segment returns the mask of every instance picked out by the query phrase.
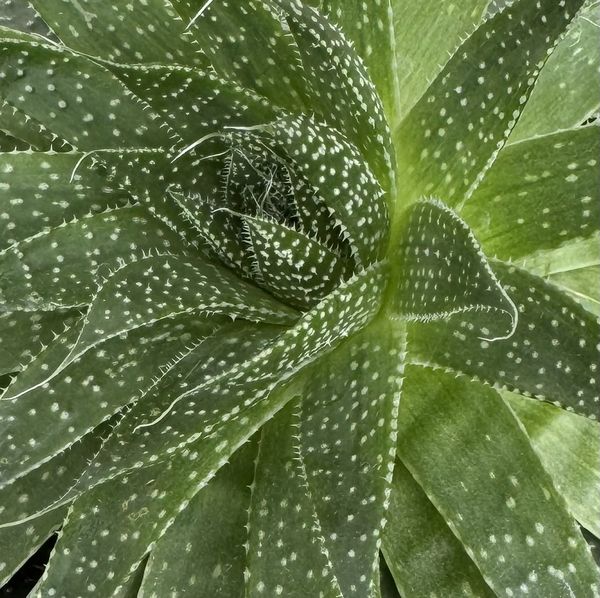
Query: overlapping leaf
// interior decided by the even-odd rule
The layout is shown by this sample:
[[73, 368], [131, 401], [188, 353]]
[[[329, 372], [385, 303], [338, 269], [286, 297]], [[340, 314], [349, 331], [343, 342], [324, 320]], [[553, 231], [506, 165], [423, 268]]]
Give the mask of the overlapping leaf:
[[[446, 319], [455, 314], [473, 311], [478, 313], [476, 334], [489, 340], [491, 334], [501, 338], [509, 337], [516, 329], [518, 314], [512, 300], [499, 283], [468, 226], [441, 202], [433, 200], [420, 202], [409, 208], [402, 221], [397, 243], [390, 258], [396, 262], [397, 272], [390, 290], [393, 309], [398, 315], [408, 320], [427, 321]], [[504, 326], [498, 324], [498, 315], [502, 318]]]
[[400, 170], [404, 175], [403, 198], [413, 200], [424, 194], [436, 194], [451, 206], [461, 206], [473, 191], [505, 142], [520, 115], [547, 55], [583, 3], [583, 0], [566, 0], [562, 2], [545, 0], [534, 3], [520, 0], [483, 23], [458, 49], [398, 130], [397, 143]]
[[488, 586], [497, 594], [518, 596], [524, 594], [547, 596], [571, 595], [593, 596], [599, 593], [600, 576], [576, 523], [568, 513], [563, 500], [554, 488], [552, 479], [543, 468], [526, 435], [513, 414], [494, 390], [450, 375], [409, 366], [404, 386], [399, 435], [399, 456], [465, 547], [467, 553], [481, 571]]
[[600, 127], [592, 126], [557, 133], [508, 146], [501, 154], [461, 214], [476, 232], [486, 253], [507, 260], [521, 258], [536, 251], [559, 248], [570, 241], [591, 236], [600, 228], [600, 171], [598, 167], [600, 152]]
[[410, 331], [412, 342], [410, 346], [415, 360], [436, 364], [476, 377], [491, 384], [554, 402], [577, 413], [596, 418], [599, 402], [598, 379], [597, 374], [599, 325], [596, 318], [567, 296], [539, 278], [498, 262], [493, 265], [500, 280], [519, 309], [519, 325], [511, 338], [492, 342], [477, 339], [477, 315], [473, 314], [459, 322], [442, 324], [435, 322], [427, 324], [430, 329], [426, 331], [423, 325], [413, 325]]

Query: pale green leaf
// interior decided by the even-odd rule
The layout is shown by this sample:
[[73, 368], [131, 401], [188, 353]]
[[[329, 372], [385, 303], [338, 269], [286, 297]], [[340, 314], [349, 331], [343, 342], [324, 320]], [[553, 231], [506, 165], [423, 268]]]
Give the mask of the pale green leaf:
[[588, 310], [598, 316], [600, 316], [600, 278], [600, 265], [596, 265], [557, 273], [550, 276], [549, 279], [552, 283], [568, 293]]
[[386, 561], [404, 598], [422, 598], [459, 596], [492, 598], [496, 596], [486, 584], [475, 564], [466, 553], [464, 547], [422, 489], [402, 463], [398, 461], [395, 466], [394, 477], [387, 516], [387, 522], [383, 535], [383, 550]]
[[447, 0], [441, 4], [438, 0], [422, 0], [418, 3], [411, 0], [392, 0], [393, 18], [400, 94], [399, 111], [400, 120], [406, 117], [411, 109], [426, 92], [429, 86], [446, 64], [467, 35], [481, 22], [488, 0]]
[[557, 46], [553, 54], [549, 58], [542, 71], [522, 116], [510, 137], [510, 142], [521, 140], [579, 126], [600, 108], [600, 39], [599, 31], [600, 23], [600, 4], [593, 0], [588, 0], [574, 19], [566, 34]]
[[22, 0], [0, 0], [0, 26], [27, 33], [29, 34], [40, 35], [50, 39], [56, 39], [46, 24], [31, 6], [29, 2]]
[[505, 148], [461, 213], [474, 230], [486, 253], [504, 260], [516, 260], [540, 250], [549, 250], [562, 247], [570, 241], [591, 236], [600, 229], [600, 171], [598, 164], [600, 153], [600, 127], [593, 125], [524, 141]]
[[550, 474], [558, 491], [563, 495], [572, 513], [581, 524], [600, 538], [600, 504], [598, 500], [598, 494], [600, 490], [600, 424], [550, 405], [540, 403], [513, 393], [504, 392], [503, 395], [524, 425], [533, 445], [545, 468]]
[[485, 22], [462, 44], [399, 128], [396, 137], [400, 171], [403, 175], [403, 184], [400, 188], [401, 197], [409, 201], [425, 194], [434, 194], [451, 206], [461, 206], [472, 193], [504, 144], [516, 122], [532, 90], [537, 74], [547, 57], [548, 50], [552, 48], [584, 0], [541, 0], [535, 3], [526, 0], [516, 2]]
[[563, 499], [554, 488], [552, 479], [542, 466], [518, 420], [493, 389], [429, 369], [409, 367], [404, 385], [399, 434], [399, 456], [436, 507], [482, 573], [486, 582], [498, 595], [575, 596], [594, 596], [599, 593], [600, 583], [599, 573], [577, 524], [568, 513]]
[[596, 419], [600, 402], [599, 381], [597, 374], [599, 326], [598, 320], [569, 297], [541, 279], [516, 268], [496, 262], [494, 268], [507, 293], [512, 297], [519, 310], [519, 323], [514, 334], [509, 338], [492, 342], [477, 339], [477, 313], [467, 314], [460, 322], [417, 324], [411, 326], [409, 348], [412, 360], [437, 365], [475, 377], [492, 385], [553, 402], [577, 413]]

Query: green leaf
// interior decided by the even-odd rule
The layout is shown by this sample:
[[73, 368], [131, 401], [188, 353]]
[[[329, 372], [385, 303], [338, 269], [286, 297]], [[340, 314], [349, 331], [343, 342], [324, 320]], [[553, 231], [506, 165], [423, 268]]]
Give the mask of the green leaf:
[[196, 68], [168, 65], [109, 65], [110, 69], [127, 87], [151, 106], [181, 139], [186, 145], [194, 142], [211, 133], [220, 131], [225, 127], [240, 127], [267, 123], [274, 119], [280, 111], [264, 98], [230, 81], [217, 76], [210, 71], [201, 71]]
[[97, 289], [97, 272], [104, 274], [123, 263], [154, 251], [161, 252], [177, 251], [181, 249], [179, 237], [153, 218], [140, 206], [128, 206], [85, 216], [30, 237], [0, 252], [0, 310], [4, 311], [12, 309], [43, 310], [88, 305]]
[[[185, 315], [177, 320], [159, 322], [152, 326], [135, 330], [126, 335], [112, 339], [72, 363], [53, 379], [51, 386], [43, 383], [50, 373], [61, 364], [70, 352], [79, 332], [79, 327], [74, 328], [38, 356], [15, 380], [5, 393], [0, 402], [0, 451], [4, 458], [1, 474], [0, 483], [5, 484], [25, 474], [66, 449], [125, 406], [146, 395], [164, 373], [161, 367], [171, 365], [170, 360], [178, 361], [186, 348], [211, 333], [216, 323]], [[47, 432], [49, 425], [53, 431], [52, 435]]]
[[408, 367], [401, 408], [398, 451], [401, 459], [436, 507], [482, 573], [487, 584], [499, 595], [576, 596], [595, 596], [599, 590], [598, 570], [576, 523], [568, 513], [563, 500], [554, 488], [552, 479], [543, 468], [519, 422], [497, 393], [493, 389], [429, 369]]
[[[404, 370], [405, 334], [403, 326], [394, 326], [385, 320], [376, 320], [363, 331], [347, 340], [333, 353], [322, 359], [309, 375], [303, 390], [298, 423], [298, 454], [301, 458], [320, 531], [324, 549], [329, 558], [334, 575], [343, 595], [377, 596], [379, 581], [378, 573], [380, 540], [391, 485], [396, 451], [398, 410]], [[303, 571], [299, 568], [294, 577], [300, 578]]]
[[31, 522], [27, 522], [15, 527], [0, 529], [0, 590], [21, 567], [53, 533], [59, 529], [65, 517], [67, 509], [61, 508], [45, 514]]
[[12, 244], [90, 213], [97, 213], [111, 207], [117, 207], [126, 203], [126, 195], [111, 187], [98, 171], [90, 169], [75, 169], [84, 155], [80, 153], [71, 152], [65, 153], [19, 152], [21, 153], [0, 154], [0, 171], [2, 175], [0, 186], [0, 248], [4, 249]]
[[600, 277], [600, 265], [596, 265], [553, 274], [548, 278], [552, 283], [568, 293], [574, 299], [583, 305], [583, 307], [597, 316], [600, 316], [600, 287], [596, 284]]
[[158, 147], [170, 140], [151, 114], [120, 81], [104, 68], [88, 59], [57, 46], [49, 46], [31, 42], [4, 40], [0, 44], [0, 98], [5, 99], [24, 113], [38, 121], [54, 133], [81, 150], [92, 150], [125, 147]]
[[188, 37], [184, 36], [186, 25], [178, 16], [169, 3], [162, 0], [144, 0], [143, 4], [112, 4], [101, 2], [86, 2], [82, 3], [77, 0], [66, 0], [57, 6], [54, 0], [31, 0], [31, 3], [66, 46], [83, 53], [121, 63], [137, 63], [160, 62], [187, 64], [195, 65], [204, 63], [198, 47], [193, 45]]
[[308, 595], [330, 598], [342, 596], [339, 585], [333, 574], [330, 556], [324, 546], [323, 530], [320, 528], [298, 444], [297, 430], [301, 423], [299, 401], [293, 401], [263, 427], [253, 486], [248, 522], [247, 565], [245, 595], [251, 598], [262, 595], [273, 596], [281, 595], [293, 598], [302, 598]]
[[600, 486], [600, 425], [580, 416], [566, 412], [554, 406], [540, 403], [506, 391], [503, 395], [510, 406], [522, 422], [542, 463], [551, 476], [557, 489], [564, 497], [571, 512], [582, 525], [600, 537], [600, 505], [597, 499]]
[[284, 10], [290, 31], [298, 47], [304, 69], [304, 84], [310, 88], [310, 109], [316, 112], [329, 124], [333, 126], [358, 148], [384, 190], [390, 194], [395, 194], [394, 152], [390, 131], [378, 93], [369, 77], [367, 69], [343, 34], [313, 8], [296, 0], [277, 0]]
[[400, 65], [405, 58], [398, 60], [396, 54], [396, 37], [394, 26], [393, 0], [382, 0], [370, 4], [368, 15], [363, 6], [338, 0], [323, 0], [320, 8], [344, 33], [352, 43], [355, 50], [362, 58], [384, 106], [392, 130], [398, 119], [398, 108], [401, 95], [398, 78]]
[[75, 311], [30, 312], [24, 311], [8, 312], [0, 313], [0, 375], [19, 371], [45, 346], [54, 341], [56, 336], [66, 328], [72, 325], [79, 314]]
[[475, 190], [507, 139], [529, 97], [538, 73], [548, 54], [584, 0], [543, 0], [533, 3], [526, 0], [517, 2], [483, 23], [459, 48], [399, 128], [397, 136], [399, 167], [404, 176], [401, 192], [404, 200], [413, 200], [424, 194], [434, 194], [451, 206], [461, 206]]
[[[433, 200], [419, 202], [408, 208], [395, 237], [396, 241], [390, 259], [398, 262], [398, 274], [390, 288], [392, 308], [398, 315], [407, 320], [427, 321], [446, 319], [453, 315], [472, 311], [479, 312], [477, 317], [478, 333], [489, 341], [510, 337], [518, 324], [518, 312], [512, 300], [499, 283], [468, 226], [451, 210], [441, 202]], [[498, 314], [505, 321], [498, 327]], [[489, 339], [490, 333], [497, 334], [497, 338]]]
[[242, 4], [235, 2], [213, 2], [199, 3], [188, 0], [172, 0], [172, 4], [188, 25], [190, 33], [208, 57], [217, 73], [224, 77], [235, 81], [267, 98], [272, 104], [294, 111], [303, 111], [305, 104], [305, 83], [296, 50], [290, 42], [289, 32], [284, 29], [282, 20], [271, 1], [255, 0]]
[[521, 140], [579, 126], [600, 108], [600, 100], [597, 91], [600, 87], [600, 46], [598, 42], [598, 29], [600, 25], [600, 5], [592, 0], [588, 0], [574, 19], [566, 34], [559, 43], [542, 70], [539, 79], [518, 123], [510, 137], [510, 142]]
[[29, 2], [21, 0], [0, 0], [0, 26], [31, 34], [43, 36], [47, 38], [55, 40], [56, 38], [47, 25], [31, 7]]
[[417, 3], [410, 0], [391, 0], [397, 58], [397, 74], [400, 90], [399, 119], [405, 118], [410, 110], [427, 91], [429, 86], [455, 52], [466, 36], [481, 22], [488, 0], [474, 0], [448, 1], [441, 5], [437, 0], [422, 0]]
[[276, 121], [267, 128], [272, 132], [276, 141], [285, 149], [294, 163], [294, 167], [318, 193], [323, 202], [329, 207], [336, 224], [348, 239], [357, 262], [368, 264], [380, 257], [387, 240], [388, 228], [388, 216], [384, 192], [359, 153], [358, 149], [341, 136], [336, 130], [306, 117], [292, 117]]
[[323, 245], [300, 232], [264, 218], [245, 217], [244, 221], [250, 238], [252, 256], [256, 269], [256, 275], [262, 286], [278, 298], [289, 302], [302, 308], [308, 308], [333, 291], [340, 281], [344, 272], [344, 262], [341, 257]]
[[[266, 411], [273, 414], [281, 407], [271, 395], [276, 388], [292, 378], [317, 358], [331, 351], [345, 338], [363, 328], [380, 309], [385, 277], [385, 265], [379, 264], [343, 284], [283, 333], [263, 324], [257, 327], [233, 326], [227, 331], [190, 351], [172, 371], [176, 381], [167, 380], [166, 388], [160, 388], [153, 400], [140, 401], [126, 414], [76, 490], [81, 491], [128, 471], [164, 460], [195, 445], [201, 447], [214, 438], [220, 442], [220, 453], [232, 445], [229, 436], [239, 428], [249, 437], [255, 430], [256, 420], [251, 414]], [[365, 302], [363, 296], [367, 288], [374, 291], [374, 299]]]
[[476, 340], [477, 314], [473, 314], [452, 325], [435, 323], [413, 325], [409, 332], [409, 348], [412, 361], [436, 365], [475, 377], [492, 385], [553, 402], [577, 413], [596, 419], [599, 399], [597, 375], [599, 324], [595, 317], [566, 295], [537, 277], [498, 262], [493, 265], [500, 280], [519, 309], [519, 324], [512, 338], [491, 342]]
[[446, 597], [463, 595], [490, 598], [496, 596], [486, 584], [475, 564], [466, 553], [464, 547], [420, 486], [401, 462], [397, 460], [394, 470], [394, 478], [387, 516], [387, 522], [383, 535], [383, 552], [398, 587], [405, 598], [427, 598], [435, 596]]
[[[140, 591], [146, 595], [169, 596], [177, 592], [193, 592], [200, 596], [237, 596], [243, 593], [244, 581], [246, 529], [251, 486], [254, 476], [254, 461], [257, 446], [256, 442], [251, 442], [233, 455], [230, 463], [221, 468], [208, 485], [197, 494], [176, 518], [174, 524], [156, 544], [150, 555]], [[181, 547], [185, 547], [185, 558], [181, 558]]]
[[12, 138], [16, 140], [19, 145], [8, 148], [2, 148], [2, 151], [11, 151], [15, 149], [22, 151], [34, 148], [40, 151], [66, 151], [70, 149], [70, 145], [49, 131], [46, 127], [17, 108], [5, 100], [0, 98], [0, 130]]
[[538, 251], [558, 248], [575, 239], [588, 237], [600, 229], [600, 173], [597, 160], [600, 155], [600, 126], [588, 126], [517, 143], [506, 147], [461, 213], [476, 233], [486, 253], [504, 260], [515, 260]]

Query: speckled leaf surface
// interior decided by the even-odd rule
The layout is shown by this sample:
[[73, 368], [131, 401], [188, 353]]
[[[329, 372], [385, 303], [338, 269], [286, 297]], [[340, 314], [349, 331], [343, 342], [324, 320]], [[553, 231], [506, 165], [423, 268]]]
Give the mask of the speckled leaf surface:
[[600, 488], [600, 424], [550, 405], [540, 403], [513, 393], [504, 392], [503, 396], [524, 425], [533, 445], [545, 468], [553, 478], [556, 487], [566, 500], [570, 511], [581, 524], [600, 538], [600, 505], [597, 499]]
[[39, 35], [52, 39], [56, 39], [49, 29], [47, 25], [31, 7], [29, 2], [24, 2], [21, 0], [3, 0], [0, 4], [0, 26], [27, 33]]
[[567, 512], [564, 501], [555, 489], [551, 477], [543, 468], [526, 435], [513, 414], [494, 390], [454, 376], [409, 366], [404, 386], [399, 433], [399, 457], [430, 498], [483, 574], [488, 586], [501, 595], [593, 596], [598, 594], [600, 581], [598, 572], [576, 523]]
[[5, 99], [20, 110], [81, 150], [90, 150], [105, 148], [134, 147], [156, 147], [166, 143], [165, 135], [147, 110], [127, 89], [123, 84], [104, 68], [80, 56], [59, 47], [30, 42], [5, 40], [0, 43], [0, 72], [4, 73], [0, 80], [0, 98]]
[[598, 164], [600, 153], [600, 127], [593, 125], [524, 141], [505, 148], [461, 213], [476, 233], [486, 253], [504, 260], [514, 260], [538, 251], [560, 248], [570, 241], [588, 237], [597, 232], [600, 226], [600, 171]]
[[535, 88], [521, 118], [510, 137], [510, 143], [529, 138], [579, 126], [600, 109], [600, 97], [598, 93], [600, 86], [600, 38], [598, 31], [600, 24], [600, 6], [595, 0], [587, 0], [572, 22], [565, 36], [561, 40], [543, 68]]
[[599, 324], [596, 318], [567, 296], [539, 278], [517, 269], [497, 262], [494, 266], [500, 280], [519, 309], [519, 324], [512, 338], [490, 342], [482, 340], [476, 342], [473, 330], [477, 320], [468, 321], [465, 317], [451, 326], [442, 326], [436, 322], [415, 325], [409, 330], [411, 358], [417, 361], [435, 364], [461, 372], [502, 388], [506, 388], [554, 402], [575, 412], [593, 418], [597, 417], [599, 398], [597, 375]]
[[461, 206], [477, 186], [513, 128], [530, 94], [538, 72], [546, 59], [548, 49], [552, 48], [584, 1], [570, 0], [563, 2], [544, 0], [537, 3], [517, 2], [483, 23], [458, 49], [401, 126], [397, 133], [399, 166], [406, 176], [401, 192], [406, 200], [413, 200], [424, 194], [436, 194], [451, 206]]
[[53, 0], [32, 0], [31, 4], [66, 46], [89, 55], [121, 63], [145, 63], [162, 62], [186, 64], [203, 64], [199, 46], [192, 44], [192, 39], [183, 35], [187, 24], [180, 19], [169, 2], [161, 0], [146, 0], [138, 5], [134, 3], [107, 2], [103, 0], [68, 0], [57, 5]]
[[122, 263], [152, 252], [173, 252], [181, 249], [179, 237], [149, 215], [142, 206], [130, 206], [108, 210], [62, 223], [56, 227], [23, 240], [0, 252], [0, 299], [5, 309], [45, 310], [87, 305], [95, 294], [99, 284], [99, 276], [106, 275]]
[[377, 596], [379, 577], [379, 550], [392, 478], [397, 438], [397, 423], [405, 360], [405, 333], [402, 325], [395, 327], [384, 321], [375, 321], [364, 331], [346, 341], [333, 353], [321, 362], [318, 369], [311, 374], [303, 390], [298, 425], [298, 454], [302, 462], [325, 550], [329, 557], [333, 574], [343, 595]]
[[0, 249], [44, 231], [88, 214], [100, 212], [108, 208], [123, 205], [127, 200], [125, 193], [112, 188], [99, 171], [88, 168], [75, 169], [84, 154], [74, 152], [62, 153], [46, 152], [0, 153], [0, 171], [2, 178], [0, 185]]
[[[122, 337], [116, 337], [71, 363], [56, 376], [50, 389], [43, 384], [50, 373], [63, 362], [79, 332], [77, 327], [65, 339], [71, 342], [64, 345], [53, 343], [47, 351], [57, 353], [52, 357], [41, 353], [5, 392], [0, 403], [0, 419], [2, 451], [4, 458], [1, 482], [6, 483], [15, 477], [21, 476], [62, 451], [122, 408], [144, 396], [155, 385], [155, 377], [161, 374], [161, 366], [168, 367], [172, 359], [176, 359], [185, 348], [207, 335], [215, 325], [198, 319], [197, 323], [189, 318], [159, 322], [154, 326], [139, 329]], [[50, 435], [45, 433], [49, 425], [58, 433]]]
[[[157, 543], [150, 555], [141, 586], [141, 592], [145, 595], [158, 598], [180, 591], [185, 595], [212, 596], [241, 596], [243, 592], [246, 557], [245, 544], [247, 537], [248, 510], [250, 502], [250, 487], [254, 478], [254, 460], [256, 456], [257, 442], [251, 441], [232, 456], [231, 462], [220, 469], [213, 480], [191, 500], [189, 506], [177, 516], [173, 525]], [[180, 559], [180, 549], [185, 546], [186, 559]], [[222, 517], [225, 509], [227, 517]]]
[[454, 596], [466, 596], [481, 598], [493, 598], [497, 595], [487, 586], [480, 572], [465, 551], [464, 547], [424, 491], [401, 461], [396, 462], [387, 520], [382, 539], [382, 549], [397, 586], [405, 598], [422, 598]]
[[476, 319], [479, 338], [509, 337], [517, 326], [517, 310], [510, 296], [501, 286], [468, 226], [448, 207], [436, 200], [421, 201], [409, 208], [404, 216], [398, 243], [390, 257], [396, 262], [400, 275], [392, 288], [392, 304], [397, 314], [404, 319], [425, 322], [449, 318], [453, 315], [473, 311], [478, 313]]
[[297, 433], [300, 422], [300, 401], [293, 401], [263, 428], [252, 491], [248, 522], [245, 595], [253, 598], [263, 595], [280, 595], [301, 598], [307, 594], [326, 598], [342, 596], [339, 585], [332, 571], [330, 556], [325, 550], [323, 532], [319, 525], [301, 454], [299, 450]]

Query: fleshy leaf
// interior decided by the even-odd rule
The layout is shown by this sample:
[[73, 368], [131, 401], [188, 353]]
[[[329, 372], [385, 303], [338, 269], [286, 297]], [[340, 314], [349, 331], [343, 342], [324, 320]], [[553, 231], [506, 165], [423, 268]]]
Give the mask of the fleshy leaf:
[[250, 0], [244, 3], [232, 2], [207, 2], [203, 4], [188, 0], [172, 0], [172, 4], [188, 24], [190, 33], [206, 53], [217, 73], [265, 96], [274, 105], [295, 111], [302, 111], [305, 106], [305, 84], [297, 50], [293, 46], [288, 32], [284, 27], [280, 16], [270, 0]]
[[[398, 273], [392, 291], [393, 308], [398, 315], [407, 320], [428, 321], [446, 319], [455, 314], [473, 311], [478, 312], [479, 334], [490, 340], [509, 337], [517, 327], [518, 315], [514, 303], [499, 283], [468, 226], [448, 207], [436, 200], [426, 200], [409, 207], [404, 217], [391, 258], [398, 261]], [[499, 314], [504, 322], [503, 328], [497, 321]], [[490, 339], [490, 326], [496, 338]]]
[[[200, 596], [242, 596], [244, 583], [246, 529], [251, 486], [254, 475], [254, 461], [257, 445], [252, 441], [233, 455], [230, 463], [221, 468], [214, 478], [190, 502], [189, 506], [178, 515], [174, 523], [164, 536], [158, 540], [150, 555], [141, 588], [142, 594], [152, 596], [169, 596], [178, 591], [196, 593]], [[181, 558], [181, 549], [184, 545], [186, 558]]]
[[405, 177], [401, 191], [405, 200], [413, 200], [424, 194], [435, 194], [451, 206], [461, 206], [472, 193], [506, 141], [520, 114], [548, 54], [582, 4], [584, 0], [541, 0], [537, 2], [522, 1], [516, 2], [483, 23], [458, 49], [398, 130], [397, 143], [400, 170]]
[[486, 253], [504, 260], [518, 259], [540, 250], [559, 248], [573, 239], [589, 237], [600, 229], [600, 171], [598, 167], [600, 152], [600, 126], [588, 126], [513, 144], [504, 149], [461, 214], [475, 231]]
[[334, 129], [305, 117], [295, 117], [276, 121], [269, 126], [276, 140], [284, 147], [298, 170], [318, 193], [346, 235], [359, 263], [369, 264], [379, 257], [387, 239], [388, 216], [384, 192], [356, 148]]
[[0, 96], [62, 138], [81, 150], [91, 150], [124, 147], [159, 147], [169, 139], [145, 108], [118, 79], [96, 63], [59, 47], [21, 41], [5, 40], [0, 43]]
[[97, 289], [96, 272], [101, 269], [103, 275], [126, 260], [135, 259], [153, 251], [164, 252], [181, 250], [180, 238], [153, 218], [140, 206], [129, 206], [91, 215], [64, 223], [53, 229], [39, 233], [0, 252], [0, 305], [3, 310], [13, 309], [42, 310], [87, 305]]
[[[375, 596], [377, 592], [380, 539], [390, 490], [396, 450], [398, 410], [403, 377], [405, 352], [405, 334], [403, 328], [383, 320], [374, 322], [362, 332], [347, 340], [334, 352], [323, 359], [308, 377], [303, 392], [298, 428], [299, 451], [323, 540], [335, 576], [343, 595]], [[301, 569], [295, 577], [302, 577]]]
[[446, 597], [463, 595], [484, 598], [492, 598], [496, 596], [486, 584], [475, 564], [469, 557], [460, 541], [454, 534], [428, 497], [403, 464], [399, 460], [394, 467], [394, 478], [387, 516], [387, 523], [383, 533], [382, 543], [386, 561], [394, 577], [396, 584], [402, 591], [404, 596], [435, 596]]
[[19, 371], [46, 345], [54, 341], [56, 336], [63, 332], [64, 328], [72, 325], [79, 314], [77, 311], [62, 311], [40, 312], [16, 311], [12, 312], [0, 312], [0, 375]]
[[428, 87], [452, 56], [465, 37], [481, 22], [488, 0], [463, 0], [442, 5], [436, 0], [422, 0], [417, 3], [412, 0], [391, 0], [396, 49], [398, 74], [400, 92], [399, 113], [400, 120], [405, 118], [409, 111], [426, 92]]
[[597, 372], [600, 326], [595, 317], [563, 293], [537, 277], [498, 262], [493, 265], [500, 280], [519, 309], [519, 324], [512, 338], [492, 343], [476, 340], [477, 314], [473, 313], [456, 323], [428, 323], [429, 330], [425, 330], [424, 325], [411, 325], [409, 346], [412, 360], [434, 364], [475, 377], [492, 385], [553, 402], [575, 412], [596, 419], [600, 397]]
[[383, 104], [392, 130], [398, 118], [398, 110], [401, 93], [398, 80], [399, 67], [405, 59], [404, 54], [399, 61], [396, 54], [396, 37], [394, 27], [394, 0], [381, 0], [370, 4], [367, 16], [363, 5], [348, 3], [341, 0], [322, 0], [320, 8], [345, 34], [351, 41], [356, 52], [360, 55], [366, 66]]
[[600, 25], [600, 5], [592, 0], [588, 0], [573, 20], [567, 32], [542, 70], [536, 85], [519, 121], [510, 137], [510, 143], [521, 140], [579, 126], [600, 108], [600, 98], [598, 94], [600, 87], [600, 46], [598, 38], [598, 29]]
[[380, 99], [364, 64], [346, 37], [314, 8], [295, 0], [276, 0], [284, 9], [291, 33], [298, 46], [304, 69], [305, 84], [311, 89], [310, 107], [358, 148], [384, 190], [393, 194], [395, 186], [393, 166], [394, 158], [390, 131]]
[[318, 242], [295, 230], [265, 219], [245, 216], [244, 221], [250, 238], [252, 255], [259, 280], [274, 296], [304, 308], [309, 307], [333, 290], [339, 283], [344, 272], [344, 263], [342, 258]]
[[[162, 390], [153, 401], [138, 402], [120, 423], [101, 454], [75, 490], [81, 491], [127, 471], [170, 458], [174, 454], [216, 439], [225, 447], [230, 447], [229, 429], [247, 429], [247, 438], [253, 433], [255, 421], [248, 414], [266, 409], [276, 413], [276, 401], [270, 397], [274, 389], [293, 377], [318, 357], [334, 349], [337, 344], [366, 325], [380, 309], [385, 275], [385, 266], [380, 264], [344, 283], [310, 311], [303, 315], [294, 326], [282, 333], [263, 324], [253, 332], [246, 327], [234, 327], [220, 339], [220, 346], [201, 344], [187, 355], [173, 373], [177, 378], [181, 373], [182, 381]], [[365, 302], [363, 295], [367, 288], [375, 292], [372, 299]], [[206, 351], [215, 359], [206, 358]]]
[[543, 468], [518, 420], [493, 389], [429, 369], [408, 367], [401, 408], [398, 451], [402, 461], [433, 502], [495, 593], [506, 596], [527, 594], [542, 596], [593, 596], [599, 593], [599, 574], [578, 526], [569, 514], [563, 500], [554, 488], [552, 479]]
[[299, 449], [297, 435], [300, 424], [299, 401], [294, 401], [263, 427], [248, 519], [247, 564], [245, 595], [251, 598], [263, 595], [272, 596], [283, 595], [292, 598], [302, 598], [308, 595], [326, 598], [337, 598], [343, 595], [333, 574], [329, 556], [324, 546], [323, 531], [319, 526], [302, 459]]
[[[23, 371], [7, 390], [0, 402], [0, 448], [4, 459], [0, 481], [1, 485], [25, 474], [64, 450], [125, 406], [143, 396], [155, 385], [156, 379], [163, 375], [162, 366], [168, 367], [172, 358], [177, 362], [181, 352], [209, 334], [216, 325], [212, 322], [186, 316], [175, 320], [157, 323], [153, 326], [139, 329], [121, 337], [114, 338], [75, 361], [53, 380], [51, 386], [42, 384], [54, 368], [58, 367], [70, 351], [79, 331], [76, 327], [63, 337], [65, 344], [55, 342]], [[54, 434], [47, 434], [48, 425], [52, 427]]]
[[0, 26], [23, 32], [30, 34], [40, 35], [50, 39], [56, 39], [46, 24], [35, 11], [31, 8], [30, 3], [20, 0], [0, 0]]
[[70, 220], [126, 203], [126, 197], [124, 193], [114, 189], [107, 183], [100, 173], [91, 169], [75, 169], [84, 155], [80, 153], [62, 153], [22, 152], [20, 153], [0, 154], [0, 171], [2, 178], [0, 185], [0, 249]]
[[580, 303], [583, 307], [597, 316], [600, 316], [600, 286], [597, 281], [600, 280], [600, 264], [594, 266], [584, 267], [552, 274], [549, 279], [552, 283], [568, 293], [574, 299]]
[[597, 499], [600, 488], [600, 424], [550, 405], [545, 404], [525, 398], [513, 393], [504, 392], [503, 395], [510, 406], [522, 422], [543, 465], [553, 478], [556, 488], [564, 497], [571, 512], [582, 525], [600, 537], [600, 505]]
[[140, 5], [132, 4], [110, 4], [99, 0], [87, 1], [82, 4], [77, 0], [68, 0], [61, 2], [59, 9], [53, 0], [31, 0], [31, 4], [52, 28], [66, 46], [86, 54], [120, 63], [142, 63], [161, 62], [187, 64], [201, 64], [205, 62], [200, 55], [199, 50], [184, 33], [186, 26], [169, 3], [162, 0], [145, 0]]

